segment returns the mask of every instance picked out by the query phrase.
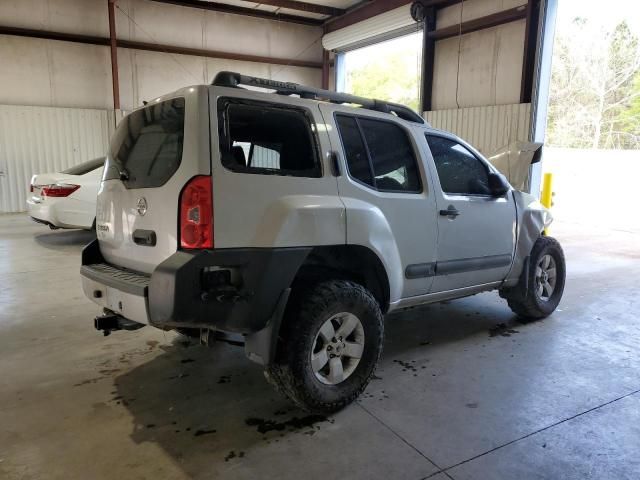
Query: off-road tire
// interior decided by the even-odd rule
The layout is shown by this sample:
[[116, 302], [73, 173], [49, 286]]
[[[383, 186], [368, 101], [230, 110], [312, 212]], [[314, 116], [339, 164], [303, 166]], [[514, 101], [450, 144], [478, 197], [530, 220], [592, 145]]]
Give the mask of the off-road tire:
[[[276, 359], [265, 371], [267, 378], [283, 394], [304, 410], [319, 414], [328, 414], [338, 411], [355, 400], [365, 389], [373, 374], [382, 350], [384, 331], [383, 317], [379, 304], [370, 292], [357, 283], [345, 280], [333, 280], [323, 282], [294, 294], [287, 309], [280, 334]], [[333, 385], [324, 384], [316, 376], [311, 365], [311, 354], [316, 336], [320, 328], [327, 319], [339, 312], [350, 312], [359, 319], [364, 330], [365, 341], [361, 358], [352, 374], [340, 383]]]
[[[537, 320], [549, 316], [557, 307], [562, 297], [564, 289], [566, 272], [564, 253], [558, 241], [550, 236], [540, 236], [534, 245], [531, 252], [527, 269], [522, 275], [518, 284], [507, 292], [502, 293], [512, 311], [525, 320]], [[536, 267], [545, 255], [550, 255], [556, 263], [556, 282], [552, 293], [548, 300], [541, 299], [536, 292]]]

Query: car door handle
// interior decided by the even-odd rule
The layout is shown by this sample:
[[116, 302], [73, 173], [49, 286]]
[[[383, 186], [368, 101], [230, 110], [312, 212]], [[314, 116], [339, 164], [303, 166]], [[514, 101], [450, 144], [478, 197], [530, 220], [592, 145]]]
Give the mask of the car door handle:
[[439, 213], [442, 216], [456, 217], [461, 214], [460, 213], [455, 207], [449, 205], [448, 209], [444, 210], [440, 210]]

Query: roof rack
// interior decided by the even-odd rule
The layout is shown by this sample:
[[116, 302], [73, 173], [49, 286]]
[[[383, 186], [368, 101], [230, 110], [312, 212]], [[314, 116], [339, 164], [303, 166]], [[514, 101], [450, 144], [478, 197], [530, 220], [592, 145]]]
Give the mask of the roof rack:
[[275, 93], [282, 95], [298, 95], [302, 98], [323, 100], [338, 104], [355, 104], [367, 109], [394, 114], [398, 117], [405, 120], [423, 124], [425, 123], [423, 118], [407, 106], [348, 94], [291, 83], [249, 76], [227, 71], [222, 71], [217, 74], [211, 85], [230, 87], [237, 87], [243, 85], [275, 90]]

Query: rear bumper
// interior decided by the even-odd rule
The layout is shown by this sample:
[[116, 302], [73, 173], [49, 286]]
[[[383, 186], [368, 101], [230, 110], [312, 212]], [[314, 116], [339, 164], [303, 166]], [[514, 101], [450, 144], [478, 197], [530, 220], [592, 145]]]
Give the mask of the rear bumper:
[[85, 294], [96, 303], [131, 320], [161, 328], [213, 328], [225, 331], [247, 334], [256, 332], [264, 328], [274, 312], [282, 294], [291, 285], [296, 273], [311, 249], [306, 247], [266, 249], [262, 248], [226, 249], [194, 252], [178, 251], [159, 265], [150, 276], [106, 264], [96, 240], [83, 249], [81, 274]]
[[86, 212], [91, 210], [91, 206], [87, 206], [85, 203], [73, 198], [54, 198], [48, 197], [44, 200], [34, 196], [27, 198], [27, 205], [28, 213], [35, 222], [58, 228], [75, 229], [87, 229], [92, 228], [93, 216]]

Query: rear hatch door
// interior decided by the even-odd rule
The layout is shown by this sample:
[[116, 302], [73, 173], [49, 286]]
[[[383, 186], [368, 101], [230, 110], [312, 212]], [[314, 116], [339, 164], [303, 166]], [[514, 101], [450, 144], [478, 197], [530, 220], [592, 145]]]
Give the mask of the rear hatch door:
[[184, 185], [195, 175], [210, 175], [208, 104], [206, 87], [191, 87], [158, 99], [126, 116], [120, 123], [111, 141], [97, 200], [96, 229], [101, 251], [107, 263], [150, 274], [154, 268], [177, 250], [178, 214], [179, 195]]

